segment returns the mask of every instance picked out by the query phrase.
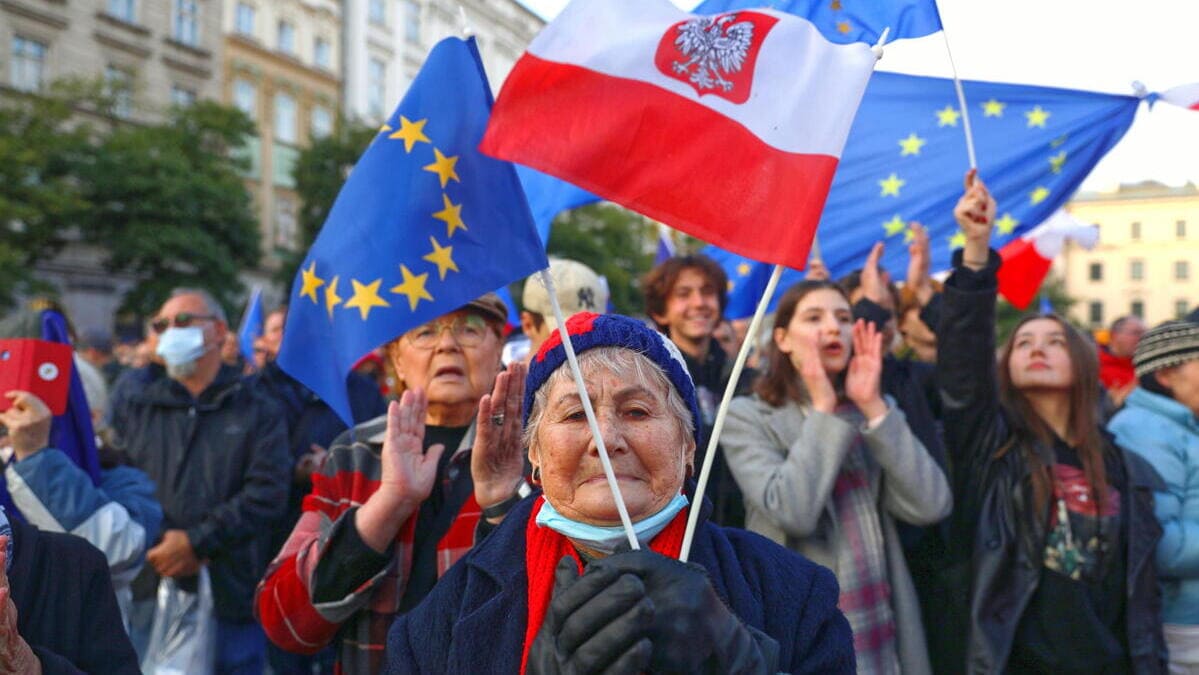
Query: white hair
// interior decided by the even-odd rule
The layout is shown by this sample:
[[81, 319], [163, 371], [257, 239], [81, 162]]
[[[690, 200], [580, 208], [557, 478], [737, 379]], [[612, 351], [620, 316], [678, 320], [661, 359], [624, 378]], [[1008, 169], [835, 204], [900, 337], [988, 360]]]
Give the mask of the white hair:
[[179, 287], [172, 290], [169, 297], [174, 298], [186, 295], [193, 295], [199, 297], [204, 303], [209, 314], [223, 323], [228, 323], [223, 306], [217, 301], [213, 295], [204, 289], [185, 287]]

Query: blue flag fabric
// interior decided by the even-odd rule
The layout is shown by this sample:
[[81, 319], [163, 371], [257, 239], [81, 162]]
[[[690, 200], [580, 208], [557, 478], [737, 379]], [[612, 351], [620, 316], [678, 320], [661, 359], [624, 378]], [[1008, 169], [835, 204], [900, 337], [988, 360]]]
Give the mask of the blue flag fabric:
[[516, 165], [516, 169], [525, 193], [540, 238], [544, 245], [548, 245], [551, 223], [558, 213], [565, 210], [600, 201], [599, 197], [568, 182], [522, 165]]
[[239, 350], [247, 363], [254, 363], [254, 343], [263, 333], [263, 323], [264, 319], [260, 288], [255, 288], [244, 312], [238, 332]]
[[295, 279], [279, 362], [282, 368], [322, 397], [348, 425], [353, 423], [344, 380], [355, 362], [370, 350], [485, 293], [549, 265], [512, 165], [482, 155], [477, 149], [488, 122], [493, 100], [474, 40], [447, 38], [435, 46], [400, 104], [355, 166]]
[[829, 41], [842, 44], [857, 42], [876, 43], [884, 30], [889, 27], [888, 41], [905, 38], [917, 38], [942, 30], [942, 25], [934, 0], [705, 0], [691, 12], [708, 15], [741, 9], [763, 7], [801, 16], [811, 22]]
[[[67, 408], [63, 415], [53, 417], [50, 435], [50, 446], [58, 449], [88, 474], [94, 484], [99, 484], [100, 468], [90, 407], [77, 369], [72, 368]], [[42, 314], [42, 339], [65, 344], [71, 344], [66, 319], [60, 312], [45, 309]]]
[[[731, 320], [747, 318], [752, 316], [768, 282], [773, 266], [755, 261], [745, 257], [708, 244], [699, 252], [711, 258], [721, 265], [728, 278], [728, 300], [724, 314], [724, 318]], [[783, 289], [802, 278], [802, 273], [787, 269], [780, 281], [779, 289]], [[772, 308], [781, 292], [777, 292], [772, 300]]]

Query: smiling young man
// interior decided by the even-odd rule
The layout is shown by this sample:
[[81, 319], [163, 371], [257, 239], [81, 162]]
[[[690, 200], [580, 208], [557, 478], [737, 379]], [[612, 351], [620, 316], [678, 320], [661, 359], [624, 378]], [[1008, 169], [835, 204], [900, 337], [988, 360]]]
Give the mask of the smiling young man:
[[[704, 255], [696, 254], [668, 259], [649, 272], [643, 282], [647, 314], [655, 324], [681, 351], [695, 386], [701, 417], [704, 443], [697, 452], [696, 467], [702, 466], [707, 439], [712, 429], [717, 408], [730, 378], [735, 355], [726, 354], [714, 337], [727, 303], [727, 276], [718, 263]], [[708, 493], [715, 505], [712, 521], [725, 526], [744, 527], [744, 506], [741, 494], [719, 452], [713, 467]], [[747, 368], [738, 382], [737, 395], [746, 393], [756, 374]]]

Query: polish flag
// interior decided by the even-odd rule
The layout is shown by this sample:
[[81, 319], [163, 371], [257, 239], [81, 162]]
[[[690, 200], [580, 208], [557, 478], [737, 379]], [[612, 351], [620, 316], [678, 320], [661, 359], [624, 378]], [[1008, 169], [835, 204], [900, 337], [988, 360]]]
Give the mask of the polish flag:
[[1172, 104], [1193, 110], [1199, 111], [1199, 83], [1191, 83], [1193, 84], [1182, 85], [1166, 90], [1160, 94], [1160, 99]]
[[1003, 247], [998, 253], [1003, 261], [998, 273], [999, 292], [1014, 306], [1022, 310], [1029, 305], [1049, 271], [1052, 261], [1063, 249], [1067, 241], [1073, 241], [1089, 251], [1098, 241], [1099, 233], [1097, 225], [1084, 224], [1063, 210], [1058, 210], [1044, 222]]
[[877, 57], [865, 44], [838, 45], [828, 42], [810, 22], [793, 15], [767, 10], [743, 10], [707, 16], [687, 15], [666, 0], [575, 0], [535, 38], [504, 84], [481, 146], [485, 153], [548, 173], [710, 243], [756, 260], [803, 268], [846, 138]]

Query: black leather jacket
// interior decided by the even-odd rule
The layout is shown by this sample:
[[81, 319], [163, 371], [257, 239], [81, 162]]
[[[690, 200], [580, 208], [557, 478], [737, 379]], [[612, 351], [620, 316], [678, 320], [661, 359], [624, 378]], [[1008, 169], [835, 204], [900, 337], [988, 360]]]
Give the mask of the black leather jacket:
[[[1051, 447], [1014, 448], [996, 457], [1011, 435], [999, 403], [995, 351], [995, 307], [999, 256], [992, 250], [987, 268], [976, 272], [961, 266], [961, 250], [954, 257], [955, 271], [945, 285], [943, 313], [938, 330], [937, 380], [942, 402], [946, 446], [950, 453], [955, 506], [952, 529], [953, 550], [969, 568], [969, 597], [966, 673], [996, 673], [1005, 670], [1018, 624], [1041, 579], [1049, 513], [1034, 513], [1027, 453], [1036, 452], [1052, 462]], [[1165, 650], [1161, 628], [1161, 601], [1153, 555], [1162, 531], [1153, 513], [1153, 489], [1162, 485], [1155, 471], [1141, 459], [1113, 447], [1109, 449], [1123, 460], [1128, 479], [1127, 548], [1127, 646], [1135, 673], [1164, 673]]]

